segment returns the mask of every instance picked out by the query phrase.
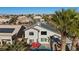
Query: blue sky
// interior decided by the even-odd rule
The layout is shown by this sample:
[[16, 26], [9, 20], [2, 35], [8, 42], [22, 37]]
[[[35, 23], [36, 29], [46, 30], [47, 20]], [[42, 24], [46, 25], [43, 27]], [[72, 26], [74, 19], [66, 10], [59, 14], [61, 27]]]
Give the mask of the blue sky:
[[[53, 13], [58, 10], [61, 10], [63, 8], [63, 9], [67, 9], [71, 7], [68, 7], [0, 7], [0, 14], [34, 14], [32, 13], [37, 14], [49, 14]], [[77, 7], [72, 7], [73, 8], [77, 10], [78, 12], [79, 10], [79, 8]]]

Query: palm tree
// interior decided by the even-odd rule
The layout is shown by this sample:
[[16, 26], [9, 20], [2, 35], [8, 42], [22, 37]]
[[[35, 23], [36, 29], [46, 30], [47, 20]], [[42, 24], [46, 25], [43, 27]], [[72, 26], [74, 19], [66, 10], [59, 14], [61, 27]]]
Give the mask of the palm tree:
[[76, 12], [74, 9], [70, 9], [66, 10], [62, 9], [63, 10], [58, 11], [57, 10], [53, 16], [52, 20], [53, 22], [52, 23], [56, 28], [61, 35], [61, 51], [65, 51], [66, 47], [66, 39], [69, 31], [68, 31], [70, 27], [71, 29], [71, 25], [73, 21], [73, 20], [75, 17], [77, 13]]
[[76, 51], [77, 46], [76, 48], [76, 46], [78, 42], [79, 36], [79, 14], [77, 13], [73, 20], [70, 28], [69, 29], [70, 36], [72, 36], [72, 50], [75, 51]]

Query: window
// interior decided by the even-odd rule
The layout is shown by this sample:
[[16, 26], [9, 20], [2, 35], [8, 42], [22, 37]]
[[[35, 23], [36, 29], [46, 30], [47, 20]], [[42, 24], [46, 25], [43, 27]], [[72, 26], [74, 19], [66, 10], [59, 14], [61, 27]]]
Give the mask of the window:
[[49, 41], [45, 38], [41, 38], [41, 42], [47, 42]]
[[41, 42], [44, 42], [44, 40], [45, 39], [41, 38]]
[[34, 35], [34, 33], [33, 32], [29, 32], [29, 35]]
[[41, 35], [47, 35], [47, 31], [41, 31]]

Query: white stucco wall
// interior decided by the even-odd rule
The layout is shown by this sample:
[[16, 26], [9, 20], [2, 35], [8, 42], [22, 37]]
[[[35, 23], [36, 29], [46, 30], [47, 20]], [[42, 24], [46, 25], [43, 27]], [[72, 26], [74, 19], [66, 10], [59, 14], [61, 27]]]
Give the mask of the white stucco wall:
[[11, 38], [13, 37], [9, 36], [0, 35], [0, 39], [13, 39]]
[[[32, 39], [35, 41], [33, 42], [37, 42], [38, 36], [38, 31], [34, 29], [28, 29], [30, 30], [26, 30], [25, 33], [25, 38], [27, 38], [27, 43], [29, 43], [29, 40]], [[29, 32], [34, 32], [34, 35], [29, 35]]]
[[[53, 35], [60, 35], [56, 33], [47, 29], [43, 28], [44, 27], [35, 26], [34, 28], [41, 30], [39, 32], [39, 41], [41, 44], [45, 44], [43, 43], [48, 44], [50, 42], [41, 42], [41, 38], [47, 38]], [[41, 35], [41, 31], [47, 31], [47, 35]]]

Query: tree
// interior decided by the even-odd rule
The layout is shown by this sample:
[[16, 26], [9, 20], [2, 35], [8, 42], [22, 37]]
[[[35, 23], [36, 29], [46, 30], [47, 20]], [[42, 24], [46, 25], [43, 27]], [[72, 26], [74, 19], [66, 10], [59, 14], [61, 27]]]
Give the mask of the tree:
[[30, 45], [27, 45], [27, 41], [24, 39], [21, 41], [14, 41], [12, 45], [8, 45], [8, 46], [7, 50], [12, 51], [25, 51], [30, 50]]
[[16, 21], [18, 16], [14, 15], [9, 22], [9, 24], [16, 24]]
[[69, 29], [69, 33], [72, 38], [72, 50], [75, 51], [76, 51], [77, 46], [76, 48], [78, 42], [79, 36], [79, 13], [77, 13], [77, 14], [74, 18], [71, 25], [70, 24], [71, 27]]
[[26, 39], [21, 40], [23, 41], [19, 41], [17, 40], [13, 41], [13, 44], [3, 44], [3, 45], [0, 49], [0, 51], [25, 51], [30, 50], [30, 48], [31, 46], [27, 44], [27, 43]]
[[[52, 21], [53, 24], [61, 35], [61, 50], [64, 51], [65, 51], [66, 47], [66, 39], [68, 35], [69, 31], [69, 30], [71, 27], [72, 22], [74, 22], [73, 18], [74, 20], [75, 18], [77, 14], [77, 13], [74, 9], [70, 9], [66, 10], [62, 9], [63, 10], [58, 11], [57, 10], [53, 16]], [[73, 25], [72, 24], [72, 26], [73, 26]]]

